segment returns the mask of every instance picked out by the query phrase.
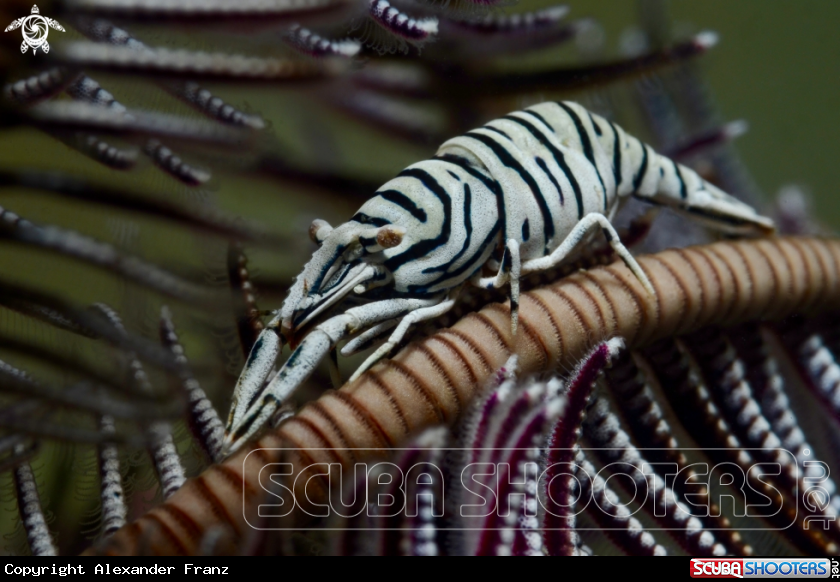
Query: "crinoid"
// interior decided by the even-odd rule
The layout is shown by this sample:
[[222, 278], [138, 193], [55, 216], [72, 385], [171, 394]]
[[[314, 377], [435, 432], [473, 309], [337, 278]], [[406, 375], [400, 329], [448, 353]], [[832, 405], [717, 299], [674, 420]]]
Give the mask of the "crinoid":
[[[587, 2], [566, 7], [524, 2], [519, 6], [473, 0], [376, 3], [359, 0], [149, 2], [145, 0], [62, 0], [38, 6], [67, 29], [45, 55], [21, 54], [15, 31], [5, 32], [0, 59], [0, 193], [0, 466], [6, 495], [2, 528], [10, 553], [260, 554], [312, 552], [409, 554], [760, 553], [838, 553], [837, 496], [822, 467], [837, 467], [840, 247], [836, 239], [808, 237], [710, 243], [710, 234], [667, 213], [652, 223], [642, 206], [622, 217], [622, 240], [634, 246], [658, 293], [647, 296], [606, 247], [590, 247], [574, 263], [526, 282], [518, 336], [510, 338], [509, 309], [497, 295], [476, 294], [404, 342], [404, 350], [338, 391], [328, 391], [330, 370], [318, 371], [257, 444], [267, 450], [221, 458], [222, 421], [237, 375], [262, 326], [260, 309], [275, 308], [312, 249], [305, 232], [314, 217], [341, 223], [394, 172], [430, 154], [440, 142], [506, 112], [549, 99], [575, 99], [752, 204], [768, 206], [731, 145], [745, 126], [720, 117], [697, 60], [717, 42], [715, 34], [674, 28], [662, 1], [639, 1], [640, 23], [627, 31], [635, 9]], [[466, 460], [506, 466], [505, 480], [477, 477], [497, 499], [511, 499], [510, 511], [459, 522], [437, 500], [414, 515], [321, 518], [259, 517], [258, 505], [277, 503], [278, 483], [317, 502], [336, 494], [314, 463], [352, 464], [386, 458], [405, 473], [420, 462], [441, 468], [405, 491], [416, 498], [454, 485]], [[739, 518], [740, 507], [718, 506], [728, 486], [697, 487], [700, 461], [747, 474], [748, 504], [770, 499], [783, 517]], [[801, 193], [790, 189], [775, 214], [782, 234], [818, 235]], [[783, 155], [803, 164], [798, 178], [819, 189], [817, 144], [805, 144]], [[394, 494], [376, 472], [356, 478], [354, 486]], [[31, 5], [15, 0], [0, 7], [7, 22], [30, 13]], [[267, 462], [289, 463], [289, 482], [267, 480]], [[735, 48], [721, 48], [714, 71], [739, 62]], [[655, 479], [669, 462], [693, 478]], [[755, 463], [779, 463], [780, 472], [748, 473]], [[582, 494], [610, 510], [581, 509]], [[776, 184], [782, 170], [769, 168], [761, 184]], [[553, 513], [541, 509], [545, 494], [561, 504]], [[633, 486], [651, 491], [647, 503], [633, 498]], [[759, 129], [762, 121], [745, 106], [740, 113]], [[745, 41], [724, 29], [725, 47]], [[809, 107], [799, 102], [785, 113], [802, 115]], [[685, 504], [686, 493], [697, 493], [698, 507]], [[369, 536], [347, 535], [350, 528], [372, 530]], [[361, 359], [339, 363], [344, 373]]]

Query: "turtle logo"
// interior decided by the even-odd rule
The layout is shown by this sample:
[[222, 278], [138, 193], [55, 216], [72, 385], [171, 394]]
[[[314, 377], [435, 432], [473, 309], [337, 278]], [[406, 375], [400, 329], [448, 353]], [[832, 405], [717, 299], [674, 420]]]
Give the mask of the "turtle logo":
[[6, 32], [22, 27], [23, 41], [21, 48], [21, 53], [26, 53], [27, 49], [31, 47], [34, 55], [40, 47], [44, 53], [48, 53], [50, 48], [47, 42], [48, 31], [49, 27], [59, 31], [64, 32], [65, 30], [57, 21], [40, 15], [37, 5], [33, 5], [30, 15], [15, 20], [3, 31]]

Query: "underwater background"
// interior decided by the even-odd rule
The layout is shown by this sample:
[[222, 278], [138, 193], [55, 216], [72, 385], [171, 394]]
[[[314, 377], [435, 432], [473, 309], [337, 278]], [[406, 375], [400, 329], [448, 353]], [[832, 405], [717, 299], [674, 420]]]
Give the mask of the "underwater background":
[[[581, 40], [526, 55], [500, 59], [499, 70], [521, 70], [618, 58], [645, 19], [662, 20], [676, 40], [707, 29], [719, 34], [719, 44], [695, 61], [724, 120], [746, 120], [750, 130], [734, 144], [769, 206], [782, 187], [795, 184], [811, 198], [813, 216], [828, 230], [840, 230], [840, 194], [835, 186], [840, 147], [837, 129], [840, 121], [840, 34], [840, 3], [830, 0], [742, 0], [602, 1], [569, 1], [569, 19], [591, 18], [598, 24]], [[212, 204], [230, 214], [263, 224], [268, 231], [286, 239], [285, 248], [245, 245], [261, 309], [279, 308], [284, 284], [297, 274], [312, 248], [306, 230], [314, 217], [338, 224], [350, 218], [360, 201], [323, 188], [305, 187], [255, 170], [249, 151], [199, 149], [183, 153], [186, 159], [213, 172], [210, 181], [197, 187], [186, 187], [144, 160], [127, 172], [106, 168], [41, 131], [25, 125], [0, 126], [0, 171], [24, 169], [60, 172], [167, 201], [188, 204]], [[223, 418], [240, 363], [232, 317], [214, 317], [199, 305], [168, 300], [91, 265], [0, 239], [0, 275], [4, 281], [49, 292], [83, 305], [104, 301], [121, 312], [128, 328], [153, 337], [161, 303], [170, 304], [175, 312], [181, 338], [190, 361]], [[296, 166], [348, 173], [381, 184], [411, 163], [429, 157], [439, 144], [402, 139], [336, 111], [318, 97], [318, 87], [209, 82], [204, 85], [232, 105], [263, 116], [276, 155]], [[2, 183], [0, 205], [36, 223], [58, 225], [103, 240], [194, 281], [216, 284], [225, 276], [225, 241], [163, 221]], [[98, 495], [91, 446], [46, 439], [31, 461], [61, 554], [81, 551], [96, 532]], [[131, 31], [150, 44], [202, 50], [274, 54], [270, 39], [165, 28], [146, 22]], [[127, 78], [111, 73], [96, 73], [96, 79], [127, 107], [196, 116], [189, 108], [140, 76]], [[0, 332], [49, 345], [67, 355], [102, 364], [97, 348], [0, 307]], [[26, 552], [8, 471], [0, 477], [0, 530], [7, 553]], [[476, 108], [476, 117], [493, 116], [549, 98], [591, 98], [592, 90], [485, 98]], [[19, 79], [46, 62], [43, 55], [19, 54], [19, 32], [4, 34], [0, 64], [7, 81]], [[149, 467], [139, 458], [128, 461], [133, 515], [159, 502]], [[69, 382], [70, 374], [23, 355], [2, 353], [2, 359], [59, 384]], [[599, 88], [621, 104], [637, 82], [656, 87], [660, 76], [656, 72]], [[182, 425], [175, 427], [189, 476], [198, 472], [203, 462]], [[67, 33], [50, 32], [51, 56], [60, 55], [64, 44], [82, 37], [67, 26]], [[16, 0], [0, 8], [6, 21], [28, 14], [30, 5]], [[618, 120], [643, 139], [649, 139], [643, 123]], [[434, 120], [434, 103], [419, 102], [417, 112]], [[62, 19], [54, 3], [39, 4], [42, 14]], [[533, 10], [549, 3], [523, 1], [509, 9]], [[72, 410], [49, 418], [74, 423]]]

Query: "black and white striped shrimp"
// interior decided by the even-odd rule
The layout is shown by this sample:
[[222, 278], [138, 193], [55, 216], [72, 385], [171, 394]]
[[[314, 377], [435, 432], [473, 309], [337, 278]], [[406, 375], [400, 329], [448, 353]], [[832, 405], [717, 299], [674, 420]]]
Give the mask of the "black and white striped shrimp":
[[[452, 307], [465, 284], [488, 288], [510, 286], [512, 330], [516, 332], [520, 276], [553, 267], [562, 261], [598, 226], [613, 248], [649, 293], [654, 293], [647, 277], [621, 241], [610, 222], [622, 202], [635, 197], [656, 205], [668, 206], [721, 231], [737, 234], [773, 233], [773, 221], [703, 180], [697, 173], [659, 154], [612, 123], [571, 102], [543, 103], [508, 115], [442, 144], [434, 158], [411, 165], [383, 187], [346, 223], [335, 229], [316, 219], [309, 233], [320, 246], [291, 288], [285, 302], [254, 345], [236, 387], [226, 430], [225, 450], [235, 451], [269, 419], [273, 411], [307, 378], [320, 360], [347, 336], [354, 336], [341, 351], [345, 356], [395, 327], [388, 338], [357, 370], [351, 380], [389, 353], [402, 340], [411, 325], [439, 316]], [[264, 385], [284, 344], [304, 337], [275, 378]]]

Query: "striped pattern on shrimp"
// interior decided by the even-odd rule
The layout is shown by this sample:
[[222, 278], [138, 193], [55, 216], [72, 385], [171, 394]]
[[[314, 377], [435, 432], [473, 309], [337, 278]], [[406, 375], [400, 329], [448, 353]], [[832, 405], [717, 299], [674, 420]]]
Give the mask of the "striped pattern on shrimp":
[[[669, 206], [719, 230], [734, 233], [758, 234], [773, 232], [773, 222], [702, 179], [696, 172], [660, 155], [616, 125], [572, 102], [540, 104], [508, 115], [442, 144], [434, 158], [412, 165], [379, 189], [348, 222], [334, 229], [323, 221], [314, 221], [309, 234], [320, 246], [290, 289], [287, 299], [255, 343], [235, 390], [226, 432], [226, 451], [237, 449], [312, 372], [319, 361], [342, 340], [354, 335], [340, 352], [347, 356], [389, 333], [388, 337], [356, 371], [351, 381], [395, 348], [413, 324], [440, 316], [453, 306], [461, 289], [469, 284], [487, 288], [510, 286], [512, 332], [516, 334], [520, 276], [550, 268], [563, 261], [597, 227], [650, 294], [655, 293], [645, 273], [619, 239], [611, 221], [621, 203], [633, 196], [656, 205]], [[284, 344], [298, 342], [302, 342], [271, 382], [265, 383]], [[339, 378], [333, 361], [333, 378]]]

